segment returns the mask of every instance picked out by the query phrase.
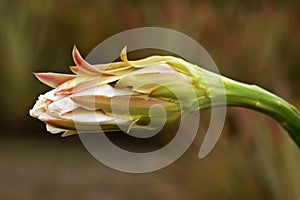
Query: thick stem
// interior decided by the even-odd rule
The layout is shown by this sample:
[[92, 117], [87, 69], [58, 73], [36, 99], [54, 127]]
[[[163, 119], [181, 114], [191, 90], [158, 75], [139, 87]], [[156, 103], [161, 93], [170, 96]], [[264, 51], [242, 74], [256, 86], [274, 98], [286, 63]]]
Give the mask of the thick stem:
[[300, 114], [298, 110], [293, 106], [281, 98], [255, 85], [250, 85], [231, 80], [227, 78], [222, 77], [226, 93], [227, 101], [227, 106], [240, 106], [248, 108], [259, 111], [268, 115], [276, 119], [289, 134], [296, 144], [300, 147]]
[[[250, 85], [238, 82], [222, 76], [213, 76], [218, 79], [223, 83], [224, 87], [220, 89], [220, 84], [216, 86], [210, 79], [208, 82], [208, 86], [210, 93], [210, 97], [212, 100], [212, 106], [232, 106], [243, 107], [258, 111], [266, 114], [272, 117], [280, 123], [284, 129], [288, 132], [290, 136], [300, 149], [300, 112], [293, 106], [283, 99], [255, 85]], [[224, 101], [224, 91], [226, 94], [226, 101]], [[209, 106], [203, 106], [206, 107], [211, 107]], [[211, 73], [208, 74], [212, 75]]]

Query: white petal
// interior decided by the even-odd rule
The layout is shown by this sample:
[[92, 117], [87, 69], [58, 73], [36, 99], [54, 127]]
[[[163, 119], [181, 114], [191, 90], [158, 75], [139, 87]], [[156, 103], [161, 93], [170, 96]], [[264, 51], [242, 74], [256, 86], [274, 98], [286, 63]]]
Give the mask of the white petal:
[[91, 88], [74, 93], [72, 96], [78, 97], [79, 96], [91, 96], [95, 95], [110, 96], [113, 89], [112, 87], [107, 84], [103, 84], [105, 85], [102, 85]]
[[30, 116], [34, 117], [38, 117], [44, 113], [45, 112], [45, 108], [46, 104], [45, 102], [41, 100], [37, 100], [35, 104], [31, 110], [29, 112]]
[[91, 88], [86, 90], [81, 91], [73, 94], [72, 97], [89, 96], [102, 96], [111, 97], [115, 96], [130, 95], [132, 94], [132, 91], [124, 89], [116, 89], [107, 84], [103, 84], [105, 85], [100, 85], [96, 87]]
[[44, 113], [38, 116], [38, 119], [45, 122], [45, 121], [54, 120], [52, 121], [59, 119], [58, 117], [51, 115], [45, 112]]
[[51, 90], [42, 95], [41, 94], [39, 98], [41, 98], [48, 99], [52, 101], [56, 101], [66, 96], [64, 95], [55, 94], [56, 90], [57, 89], [52, 89], [54, 90]]
[[70, 113], [67, 113], [61, 117], [67, 120], [71, 120], [75, 122], [75, 123], [90, 124], [113, 124], [120, 123], [122, 124], [127, 123], [131, 120], [125, 120], [117, 118], [112, 117], [105, 114], [103, 111], [99, 110], [95, 111], [91, 111], [83, 109], [80, 108]]
[[48, 107], [49, 112], [50, 112], [56, 115], [62, 115], [66, 113], [74, 110], [78, 108], [79, 106], [73, 102], [70, 98], [71, 97], [66, 97], [59, 100], [52, 102]]
[[54, 134], [66, 131], [66, 129], [64, 129], [58, 128], [48, 124], [46, 124], [46, 127], [47, 131], [48, 131]]
[[101, 123], [111, 121], [113, 121], [113, 118], [105, 114], [101, 111], [90, 111], [83, 109], [79, 109], [71, 113], [65, 114], [64, 117], [65, 119], [69, 119], [76, 122], [81, 123]]
[[46, 110], [48, 105], [47, 104], [47, 100], [49, 100], [53, 101], [53, 99], [58, 98], [54, 96], [54, 90], [52, 90], [48, 92], [39, 96], [38, 99], [33, 107], [29, 112], [29, 114], [33, 117], [37, 117], [44, 113]]

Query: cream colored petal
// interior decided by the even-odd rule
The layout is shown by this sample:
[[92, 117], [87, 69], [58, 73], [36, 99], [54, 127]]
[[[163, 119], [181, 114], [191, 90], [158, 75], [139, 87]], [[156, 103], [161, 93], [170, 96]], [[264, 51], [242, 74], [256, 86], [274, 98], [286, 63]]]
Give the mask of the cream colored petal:
[[85, 109], [90, 110], [96, 110], [100, 109], [105, 111], [107, 110], [111, 110], [111, 100], [109, 97], [103, 96], [87, 95], [83, 95], [85, 96], [72, 96], [71, 98], [76, 104]]
[[118, 126], [118, 124], [125, 126], [130, 123], [130, 120], [125, 120], [117, 118], [114, 118], [107, 115], [103, 112], [98, 110], [96, 111], [90, 111], [83, 109], [79, 109], [71, 113], [67, 114], [63, 116], [65, 118], [64, 119], [72, 121], [74, 124], [74, 129], [76, 129], [78, 133], [87, 132], [92, 132], [113, 131], [117, 131], [121, 129]]
[[56, 116], [52, 114], [46, 112], [44, 113], [38, 117], [39, 120], [45, 122], [45, 123], [55, 127], [58, 128], [69, 130], [75, 130], [75, 126], [72, 120], [66, 119], [62, 116]]
[[79, 106], [73, 102], [70, 98], [71, 97], [66, 97], [59, 100], [55, 101], [48, 105], [48, 111], [56, 115], [62, 115], [66, 113], [74, 110], [78, 108], [79, 108]]
[[29, 110], [29, 112], [30, 116], [38, 118], [36, 117], [38, 117], [43, 114], [46, 110], [45, 108], [46, 104], [46, 103], [40, 100], [37, 100], [32, 109]]
[[109, 109], [111, 100], [110, 99], [111, 97], [120, 96], [129, 96], [133, 94], [133, 93], [134, 92], [127, 88], [125, 89], [116, 89], [111, 86], [107, 84], [103, 85], [101, 85], [90, 89], [81, 91], [72, 95], [71, 96], [70, 98], [78, 105], [86, 109], [91, 110], [103, 109], [105, 110]]
[[30, 109], [29, 114], [33, 117], [38, 117], [45, 112], [46, 112], [48, 105], [52, 102], [56, 100], [58, 100], [62, 98], [62, 96], [60, 95], [56, 96], [55, 94], [54, 96], [55, 90], [56, 89], [49, 91], [46, 93], [39, 96], [38, 99], [31, 110]]
[[102, 123], [110, 121], [113, 121], [113, 118], [107, 115], [100, 111], [89, 111], [84, 109], [80, 109], [76, 111], [75, 111], [69, 115], [64, 115], [64, 118], [69, 119], [76, 122], [81, 123]]
[[81, 124], [93, 125], [104, 124], [115, 124], [115, 120], [116, 121], [119, 123], [125, 123], [129, 121], [112, 117], [107, 115], [102, 111], [101, 110], [91, 111], [84, 109], [78, 109], [73, 112], [67, 113], [65, 115], [61, 116], [60, 117], [66, 120], [70, 120], [76, 123]]
[[67, 130], [65, 129], [58, 128], [52, 125], [48, 124], [46, 124], [46, 128], [48, 132], [55, 134], [59, 133], [64, 132]]
[[110, 83], [118, 80], [123, 77], [123, 75], [117, 76], [109, 76], [105, 75], [97, 76], [85, 76], [81, 75], [76, 78], [72, 80], [66, 82], [59, 86], [56, 91], [56, 94], [60, 94], [67, 95], [74, 93], [91, 88], [97, 86], [104, 84]]
[[56, 94], [57, 89], [52, 89], [54, 90], [51, 90], [42, 95], [41, 96], [40, 94], [41, 98], [47, 99], [51, 101], [56, 101], [65, 97], [67, 95], [64, 95]]
[[90, 96], [105, 96], [110, 97], [114, 96], [129, 95], [133, 93], [130, 90], [126, 89], [116, 89], [111, 86], [107, 84], [103, 84], [95, 87], [80, 91], [73, 94], [72, 97]]
[[56, 94], [70, 94], [74, 92], [74, 88], [77, 87], [78, 91], [81, 88], [87, 88], [92, 87], [98, 84], [100, 79], [98, 77], [94, 76], [84, 75], [79, 75], [81, 76], [77, 76], [76, 78], [66, 82], [57, 87], [56, 92]]

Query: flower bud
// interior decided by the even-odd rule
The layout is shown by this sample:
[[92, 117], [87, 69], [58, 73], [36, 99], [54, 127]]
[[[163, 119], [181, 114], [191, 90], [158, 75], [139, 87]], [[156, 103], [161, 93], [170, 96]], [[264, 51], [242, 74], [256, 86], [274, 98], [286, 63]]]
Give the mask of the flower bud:
[[[74, 134], [78, 133], [78, 127], [80, 127], [80, 132], [90, 132], [99, 131], [99, 126], [104, 132], [115, 131], [120, 131], [120, 126], [127, 127], [127, 133], [132, 129], [156, 129], [162, 127], [156, 127], [149, 122], [154, 119], [165, 122], [169, 124], [186, 115], [199, 109], [198, 100], [199, 96], [204, 96], [206, 90], [205, 85], [201, 88], [196, 87], [194, 77], [197, 71], [193, 65], [181, 59], [169, 56], [152, 56], [144, 59], [133, 61], [128, 61], [126, 53], [126, 47], [122, 50], [121, 55], [122, 62], [116, 62], [98, 65], [91, 65], [82, 58], [75, 46], [73, 47], [73, 59], [76, 65], [69, 67], [74, 75], [53, 73], [35, 73], [35, 76], [42, 82], [54, 88], [54, 89], [40, 96], [34, 106], [30, 111], [30, 115], [46, 123], [47, 130], [52, 133], [57, 133], [64, 132], [63, 136]], [[166, 115], [161, 115], [161, 112], [149, 112], [154, 105], [159, 105], [163, 108]]]

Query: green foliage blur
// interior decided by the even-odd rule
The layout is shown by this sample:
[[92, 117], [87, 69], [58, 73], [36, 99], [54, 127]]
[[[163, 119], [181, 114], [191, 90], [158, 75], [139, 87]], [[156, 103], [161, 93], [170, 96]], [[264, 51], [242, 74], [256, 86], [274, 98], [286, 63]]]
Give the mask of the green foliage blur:
[[[148, 174], [138, 175], [125, 174], [109, 169], [92, 158], [81, 144], [77, 136], [62, 139], [58, 136], [47, 133], [43, 124], [37, 120], [29, 117], [28, 111], [33, 105], [38, 95], [50, 89], [34, 79], [32, 72], [52, 71], [57, 72], [69, 72], [68, 66], [73, 64], [71, 53], [72, 48], [75, 43], [84, 56], [98, 44], [110, 36], [129, 29], [146, 26], [154, 26], [174, 29], [190, 36], [204, 46], [216, 63], [221, 74], [240, 81], [259, 85], [286, 99], [300, 109], [300, 2], [296, 0], [285, 1], [281, 0], [227, 1], [198, 1], [194, 0], [177, 1], [98, 0], [87, 1], [79, 0], [17, 0], [13, 1], [3, 0], [0, 3], [0, 94], [1, 130], [2, 138], [0, 144], [0, 199], [192, 199], [298, 199], [300, 195], [300, 152], [288, 137], [284, 130], [272, 119], [256, 112], [237, 108], [229, 108], [225, 128], [216, 147], [209, 156], [201, 160], [197, 156], [203, 136], [199, 136], [186, 154], [172, 165], [160, 171]], [[203, 129], [200, 133], [204, 134], [209, 121], [209, 111], [204, 111]]]

